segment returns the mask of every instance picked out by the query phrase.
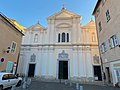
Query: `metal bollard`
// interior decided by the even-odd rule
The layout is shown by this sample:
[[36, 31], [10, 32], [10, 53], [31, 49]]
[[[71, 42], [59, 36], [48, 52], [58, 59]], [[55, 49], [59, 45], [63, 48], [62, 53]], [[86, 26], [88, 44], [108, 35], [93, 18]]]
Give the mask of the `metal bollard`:
[[28, 88], [31, 83], [31, 78], [28, 78], [27, 82], [27, 86]]
[[11, 90], [15, 90], [15, 87], [17, 86], [13, 85], [11, 89]]
[[70, 86], [72, 86], [72, 82], [70, 82]]
[[65, 79], [65, 85], [67, 85], [67, 81]]
[[76, 83], [76, 90], [80, 89], [79, 88], [79, 83]]
[[80, 90], [83, 90], [83, 86], [80, 86]]
[[27, 87], [27, 85], [26, 80], [23, 84], [23, 87], [21, 88], [26, 89]]

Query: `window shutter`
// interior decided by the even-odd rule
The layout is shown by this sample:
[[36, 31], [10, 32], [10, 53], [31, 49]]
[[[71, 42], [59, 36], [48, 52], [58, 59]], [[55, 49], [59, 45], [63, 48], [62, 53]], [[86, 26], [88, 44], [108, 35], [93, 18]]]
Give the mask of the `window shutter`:
[[99, 23], [99, 30], [100, 32], [102, 30], [102, 26], [100, 21]]
[[17, 45], [17, 43], [16, 42], [12, 42], [11, 49], [11, 53], [14, 53], [16, 49]]
[[104, 43], [104, 51], [107, 51], [106, 43]]
[[107, 10], [106, 13], [107, 22], [111, 19], [110, 16], [109, 10]]
[[117, 46], [119, 44], [118, 41], [117, 35], [114, 35], [113, 40], [115, 46]]
[[102, 45], [100, 45], [100, 51], [102, 54]]
[[104, 47], [103, 42], [101, 46], [102, 48], [102, 53], [104, 53], [105, 49], [104, 51]]
[[111, 40], [109, 39], [108, 39], [110, 50], [112, 47]]
[[120, 45], [120, 33], [117, 33], [118, 45]]

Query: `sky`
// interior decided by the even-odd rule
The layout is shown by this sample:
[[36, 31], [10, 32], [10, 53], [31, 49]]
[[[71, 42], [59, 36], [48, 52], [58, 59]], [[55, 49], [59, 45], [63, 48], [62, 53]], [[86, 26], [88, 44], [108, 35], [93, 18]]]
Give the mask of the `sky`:
[[27, 28], [31, 26], [36, 24], [39, 21], [40, 24], [46, 28], [48, 27], [46, 18], [56, 13], [61, 11], [62, 7], [63, 3], [64, 4], [66, 9], [69, 11], [82, 16], [82, 25], [84, 25], [88, 23], [91, 19], [92, 17], [94, 20], [94, 16], [93, 18], [92, 13], [96, 4], [97, 0], [0, 0], [0, 12], [1, 12], [6, 16], [9, 18], [16, 20], [18, 23]]

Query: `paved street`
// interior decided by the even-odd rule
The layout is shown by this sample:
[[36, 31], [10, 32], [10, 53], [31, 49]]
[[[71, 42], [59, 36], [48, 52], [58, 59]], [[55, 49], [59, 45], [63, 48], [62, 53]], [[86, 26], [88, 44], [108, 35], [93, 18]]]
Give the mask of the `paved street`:
[[[64, 83], [53, 82], [49, 82], [37, 81], [32, 81], [32, 82], [28, 89], [25, 90], [76, 90], [75, 84], [72, 84], [72, 86], [68, 85], [70, 84], [65, 85]], [[117, 88], [105, 86], [89, 85], [81, 85], [85, 88], [82, 90], [120, 90], [120, 88]], [[17, 90], [23, 90], [22, 87], [18, 87], [20, 88], [14, 89]]]

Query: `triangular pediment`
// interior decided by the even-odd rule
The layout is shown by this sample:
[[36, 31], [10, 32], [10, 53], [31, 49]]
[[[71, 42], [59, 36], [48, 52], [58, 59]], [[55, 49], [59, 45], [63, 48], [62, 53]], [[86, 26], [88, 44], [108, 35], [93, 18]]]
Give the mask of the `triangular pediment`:
[[77, 17], [81, 18], [81, 16], [68, 11], [69, 10], [63, 9], [65, 10], [62, 10], [59, 12], [47, 18], [48, 20], [51, 19], [66, 19], [70, 18]]
[[38, 23], [26, 29], [29, 30], [43, 30], [45, 28], [43, 26]]
[[92, 19], [88, 24], [84, 25], [83, 28], [88, 27], [95, 27], [95, 23]]
[[56, 18], [67, 18], [68, 17], [69, 18], [74, 16], [70, 14], [65, 12], [63, 12], [58, 15], [56, 15]]

